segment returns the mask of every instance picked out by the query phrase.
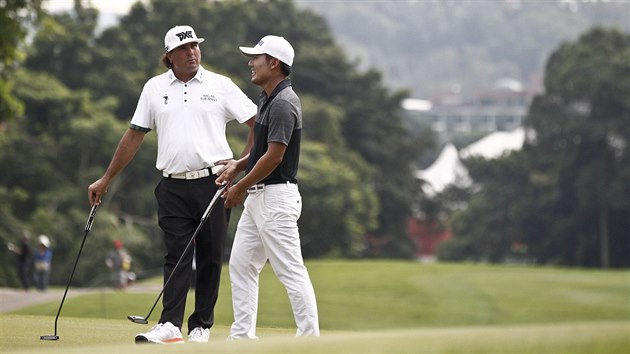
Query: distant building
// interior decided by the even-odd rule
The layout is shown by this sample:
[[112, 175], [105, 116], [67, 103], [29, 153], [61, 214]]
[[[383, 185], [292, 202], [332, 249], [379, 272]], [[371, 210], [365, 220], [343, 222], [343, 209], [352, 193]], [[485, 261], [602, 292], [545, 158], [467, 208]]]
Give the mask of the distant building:
[[527, 113], [528, 106], [535, 92], [524, 89], [522, 84], [516, 80], [507, 78], [498, 80], [491, 89], [480, 89], [477, 94], [470, 97], [462, 97], [457, 89], [437, 93], [429, 100], [410, 99], [403, 102], [403, 108], [411, 119], [429, 127], [441, 137], [443, 141], [448, 141], [449, 136], [455, 133], [490, 132], [499, 131], [510, 131], [520, 127]]

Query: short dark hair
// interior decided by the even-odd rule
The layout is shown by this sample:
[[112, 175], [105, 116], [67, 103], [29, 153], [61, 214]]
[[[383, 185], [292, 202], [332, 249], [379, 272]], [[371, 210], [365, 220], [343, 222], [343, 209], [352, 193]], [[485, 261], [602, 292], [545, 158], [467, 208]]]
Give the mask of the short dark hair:
[[292, 67], [281, 61], [281, 71], [284, 75], [288, 77], [292, 72]]
[[[280, 64], [280, 67], [282, 74], [288, 77], [291, 73], [292, 71], [292, 67], [283, 62], [278, 59]], [[266, 55], [266, 60], [268, 61], [271, 59], [277, 59], [277, 58], [274, 57], [268, 54], [264, 54]]]

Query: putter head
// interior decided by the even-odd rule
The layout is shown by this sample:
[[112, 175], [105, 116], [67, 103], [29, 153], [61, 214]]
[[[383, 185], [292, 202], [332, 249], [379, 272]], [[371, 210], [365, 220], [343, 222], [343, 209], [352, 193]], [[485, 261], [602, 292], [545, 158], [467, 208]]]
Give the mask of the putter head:
[[128, 316], [128, 319], [133, 322], [139, 324], [148, 324], [148, 320], [141, 316]]
[[59, 340], [59, 336], [55, 335], [42, 335], [44, 336], [40, 336], [40, 340]]

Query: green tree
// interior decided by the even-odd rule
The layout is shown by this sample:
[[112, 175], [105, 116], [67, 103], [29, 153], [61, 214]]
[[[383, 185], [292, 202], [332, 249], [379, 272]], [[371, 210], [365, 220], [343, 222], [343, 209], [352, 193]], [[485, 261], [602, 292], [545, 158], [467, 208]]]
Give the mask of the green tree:
[[[52, 238], [55, 259], [51, 282], [63, 283], [71, 269], [78, 246], [77, 237], [81, 236], [89, 208], [86, 198], [86, 186], [102, 173], [102, 166], [107, 164], [126, 124], [115, 119], [108, 111], [112, 109], [112, 103], [107, 101], [94, 101], [86, 91], [73, 91], [50, 75], [20, 69], [15, 75], [17, 85], [16, 96], [25, 103], [26, 109], [24, 115], [7, 124], [7, 128], [0, 136], [0, 168], [4, 171], [0, 178], [0, 196], [4, 208], [0, 230], [0, 239], [15, 241], [24, 229], [34, 234], [46, 234]], [[82, 265], [94, 271], [76, 275], [76, 284], [86, 284], [103, 275], [102, 281], [107, 281], [107, 271], [103, 261], [112, 239], [119, 238], [127, 241], [129, 250], [139, 250], [136, 264], [152, 269], [158, 261], [152, 255], [160, 253], [161, 243], [151, 235], [155, 230], [141, 221], [152, 217], [153, 199], [144, 185], [129, 188], [119, 195], [116, 184], [109, 190], [115, 197], [108, 210], [101, 209], [96, 223], [100, 226], [92, 231], [86, 252], [89, 256], [82, 259]], [[148, 157], [155, 148], [155, 142], [147, 138], [147, 148], [136, 157], [138, 161], [135, 167], [129, 169], [119, 183], [132, 184], [134, 180], [146, 179], [154, 164], [154, 159]], [[119, 210], [121, 204], [137, 213], [133, 216]], [[10, 279], [3, 279], [0, 272], [0, 283], [10, 284]]]
[[370, 71], [364, 74], [351, 75], [344, 85], [346, 102], [340, 103], [346, 110], [348, 119], [344, 122], [343, 131], [349, 148], [356, 151], [371, 165], [375, 168], [375, 186], [381, 206], [379, 217], [379, 228], [374, 234], [385, 245], [370, 251], [374, 254], [390, 257], [412, 257], [414, 248], [407, 232], [407, 220], [412, 214], [412, 206], [416, 195], [422, 192], [417, 188], [412, 170], [421, 142], [417, 141], [406, 128], [402, 113], [401, 102], [407, 94], [404, 90], [391, 95], [383, 84], [381, 76], [377, 71]]
[[[442, 259], [455, 260], [469, 259], [478, 261], [482, 260], [494, 262], [502, 262], [511, 253], [512, 247], [516, 244], [529, 244], [526, 231], [528, 217], [527, 213], [533, 210], [524, 206], [528, 201], [529, 192], [531, 188], [529, 180], [527, 156], [524, 152], [516, 152], [492, 161], [477, 157], [465, 161], [470, 176], [477, 184], [467, 189], [470, 191], [455, 195], [455, 200], [465, 200], [467, 205], [464, 209], [455, 211], [450, 221], [455, 239], [447, 242], [440, 251]], [[442, 193], [454, 193], [457, 188], [453, 188]], [[444, 255], [449, 252], [449, 256]]]
[[365, 234], [376, 227], [378, 208], [377, 196], [371, 188], [362, 182], [371, 177], [372, 170], [357, 154], [347, 150], [342, 155], [337, 152], [331, 151], [332, 147], [320, 143], [308, 142], [303, 145], [300, 163], [300, 190], [304, 196], [302, 215], [299, 221], [304, 257], [332, 256], [357, 257], [365, 253]]
[[630, 204], [627, 197], [630, 193], [630, 183], [627, 178], [630, 167], [630, 129], [627, 123], [630, 117], [630, 37], [616, 30], [596, 28], [581, 36], [577, 42], [564, 44], [552, 54], [547, 63], [545, 81], [545, 94], [536, 97], [532, 104], [526, 124], [537, 132], [533, 144], [535, 153], [547, 162], [541, 172], [551, 174], [556, 180], [558, 192], [558, 215], [569, 224], [579, 225], [579, 229], [569, 228], [560, 236], [572, 250], [568, 262], [581, 265], [594, 265], [598, 263], [603, 267], [627, 264], [628, 254], [624, 251], [626, 261], [621, 258], [612, 259], [611, 249], [623, 248], [627, 250], [630, 243], [627, 233]]
[[377, 196], [372, 186], [363, 182], [373, 179], [374, 171], [361, 156], [347, 148], [342, 132], [342, 124], [346, 119], [345, 112], [337, 107], [306, 95], [302, 97], [305, 141], [300, 161], [300, 190], [305, 197], [303, 203], [303, 210], [300, 224], [304, 256], [310, 257], [331, 255], [349, 257], [356, 257], [365, 254], [365, 234], [376, 229], [379, 204]]
[[58, 78], [71, 89], [84, 88], [85, 74], [93, 64], [93, 50], [95, 31], [98, 19], [98, 10], [83, 6], [81, 0], [75, 0], [74, 12], [43, 16], [40, 27], [35, 36], [25, 65], [32, 70], [46, 72]]
[[11, 74], [15, 69], [24, 56], [23, 49], [23, 43], [26, 37], [28, 25], [36, 23], [41, 10], [41, 0], [11, 0], [4, 1], [0, 7], [0, 32], [2, 35], [0, 38], [0, 123], [20, 115], [23, 111], [23, 104], [13, 95], [14, 83]]
[[501, 261], [512, 252], [514, 244], [526, 245], [528, 255], [540, 262], [579, 266], [624, 267], [630, 264], [630, 238], [627, 231], [630, 226], [630, 203], [627, 197], [630, 193], [630, 130], [627, 123], [630, 117], [630, 37], [616, 30], [596, 28], [584, 34], [577, 42], [563, 44], [549, 57], [545, 78], [545, 93], [536, 97], [531, 105], [525, 125], [530, 133], [523, 150], [493, 161], [473, 160], [466, 162], [478, 192], [469, 199], [467, 207], [451, 219], [455, 237], [444, 253], [453, 258], [488, 259], [492, 261]]

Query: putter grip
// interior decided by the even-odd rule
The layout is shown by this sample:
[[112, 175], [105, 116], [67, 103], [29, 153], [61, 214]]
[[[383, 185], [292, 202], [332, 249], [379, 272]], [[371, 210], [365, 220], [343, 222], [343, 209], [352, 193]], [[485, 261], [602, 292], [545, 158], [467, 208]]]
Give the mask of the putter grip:
[[227, 186], [227, 184], [223, 184], [223, 185], [219, 187], [208, 206], [203, 214], [200, 223], [204, 223], [216, 203], [216, 202], [220, 197], [223, 191]]
[[98, 205], [96, 204], [94, 205], [93, 205], [88, 219], [85, 227], [85, 231], [87, 232], [91, 230], [92, 225]]

